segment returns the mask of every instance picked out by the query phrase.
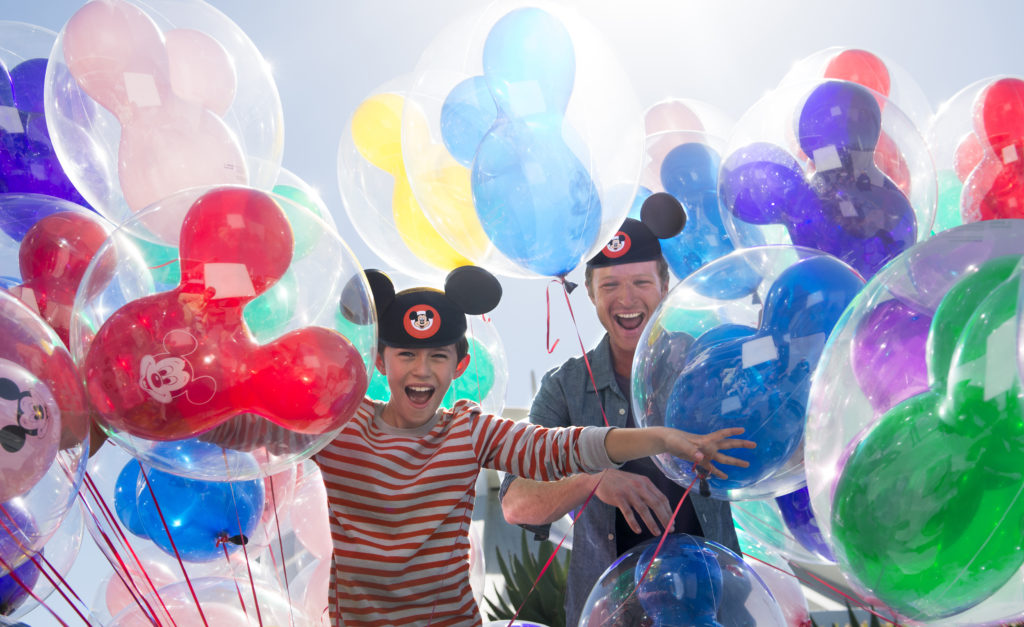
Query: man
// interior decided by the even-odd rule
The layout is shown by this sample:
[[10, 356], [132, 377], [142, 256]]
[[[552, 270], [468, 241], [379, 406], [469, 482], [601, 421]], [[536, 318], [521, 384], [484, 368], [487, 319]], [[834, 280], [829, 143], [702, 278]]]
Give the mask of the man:
[[[587, 263], [585, 286], [606, 334], [597, 347], [587, 353], [598, 393], [594, 389], [582, 358], [573, 358], [545, 375], [530, 411], [530, 422], [546, 427], [603, 425], [602, 406], [610, 426], [635, 427], [630, 400], [630, 376], [634, 353], [645, 324], [667, 292], [669, 274], [658, 239], [646, 224], [629, 218], [608, 246]], [[597, 485], [597, 491], [575, 523], [565, 607], [567, 625], [577, 625], [587, 596], [601, 574], [622, 553], [642, 541], [661, 534], [685, 489], [666, 478], [649, 457], [594, 475], [578, 475], [554, 482], [539, 482], [507, 475], [500, 492], [505, 519], [534, 531], [540, 540], [547, 537], [550, 523], [580, 507]], [[703, 536], [739, 552], [729, 504], [699, 496], [694, 489], [685, 501], [674, 523], [673, 531]]]

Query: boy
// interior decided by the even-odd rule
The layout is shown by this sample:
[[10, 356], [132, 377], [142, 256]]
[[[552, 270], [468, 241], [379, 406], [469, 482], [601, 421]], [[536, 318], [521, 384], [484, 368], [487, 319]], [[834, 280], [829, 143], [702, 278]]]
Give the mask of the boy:
[[450, 273], [443, 292], [421, 287], [396, 294], [389, 278], [378, 272], [367, 272], [378, 313], [379, 349], [376, 366], [387, 378], [392, 397], [386, 404], [366, 399], [336, 439], [313, 458], [321, 467], [328, 493], [334, 561], [329, 594], [331, 625], [481, 625], [481, 616], [472, 595], [468, 573], [468, 535], [479, 469], [492, 468], [539, 480], [553, 480], [578, 472], [596, 472], [630, 460], [666, 452], [704, 464], [714, 475], [723, 476], [710, 461], [743, 466], [743, 462], [718, 451], [753, 446], [752, 442], [730, 439], [738, 428], [697, 436], [670, 429], [545, 428], [483, 414], [474, 403], [459, 400], [450, 411], [438, 408], [453, 379], [468, 367], [465, 314], [482, 314], [496, 307], [502, 289], [495, 278], [480, 268], [464, 267]]

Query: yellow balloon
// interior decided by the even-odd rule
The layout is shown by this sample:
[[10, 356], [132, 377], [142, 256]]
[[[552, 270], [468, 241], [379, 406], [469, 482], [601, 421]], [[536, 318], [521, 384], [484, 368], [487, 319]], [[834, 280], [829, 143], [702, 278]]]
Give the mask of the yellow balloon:
[[395, 181], [392, 197], [392, 211], [395, 228], [404, 243], [419, 259], [432, 266], [447, 271], [459, 266], [472, 264], [469, 260], [453, 248], [437, 231], [427, 219], [412, 193], [402, 157], [401, 132], [404, 98], [400, 95], [388, 93], [374, 96], [361, 103], [352, 118], [351, 129], [354, 144], [361, 155], [375, 166], [391, 174]]

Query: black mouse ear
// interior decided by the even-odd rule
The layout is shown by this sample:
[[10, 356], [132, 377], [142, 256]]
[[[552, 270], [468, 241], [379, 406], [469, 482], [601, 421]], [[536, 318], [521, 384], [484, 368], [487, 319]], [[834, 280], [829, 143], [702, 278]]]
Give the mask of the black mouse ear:
[[483, 268], [476, 266], [462, 266], [451, 271], [445, 280], [445, 295], [460, 309], [466, 314], [479, 315], [486, 313], [494, 309], [500, 301], [502, 293], [502, 287], [495, 276]]
[[362, 277], [358, 276], [351, 278], [342, 291], [340, 299], [340, 307], [342, 315], [352, 323], [364, 325], [370, 324], [374, 321], [373, 308], [367, 295], [363, 278], [369, 284], [370, 292], [378, 312], [383, 311], [394, 300], [395, 294], [394, 287], [389, 277], [385, 274], [377, 270], [367, 270]]
[[653, 194], [644, 200], [641, 209], [641, 220], [658, 239], [666, 239], [676, 236], [683, 230], [686, 222], [686, 214], [680, 202], [673, 195], [663, 192]]

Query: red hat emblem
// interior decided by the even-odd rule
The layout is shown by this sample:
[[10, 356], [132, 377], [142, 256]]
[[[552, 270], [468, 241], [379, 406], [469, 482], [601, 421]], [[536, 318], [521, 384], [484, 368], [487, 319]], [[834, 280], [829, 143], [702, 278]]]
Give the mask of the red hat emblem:
[[631, 245], [631, 241], [628, 235], [623, 231], [618, 231], [611, 239], [602, 251], [605, 256], [611, 258], [618, 258], [626, 254], [629, 250]]
[[426, 339], [435, 335], [441, 327], [441, 319], [436, 309], [428, 305], [414, 305], [407, 310], [403, 318], [403, 324], [407, 333], [414, 338], [419, 339]]

